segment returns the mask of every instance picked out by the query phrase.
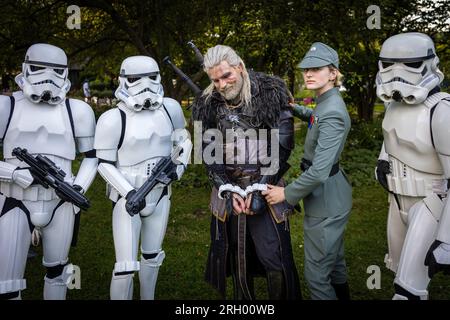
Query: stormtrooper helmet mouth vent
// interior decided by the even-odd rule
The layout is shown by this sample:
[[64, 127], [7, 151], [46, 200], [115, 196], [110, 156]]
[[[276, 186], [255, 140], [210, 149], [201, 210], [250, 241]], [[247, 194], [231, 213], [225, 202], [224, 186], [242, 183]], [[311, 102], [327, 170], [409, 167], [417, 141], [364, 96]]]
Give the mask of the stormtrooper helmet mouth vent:
[[57, 96], [53, 96], [51, 92], [49, 91], [45, 91], [40, 95], [33, 94], [29, 97], [35, 102], [43, 102], [55, 104], [60, 102], [62, 100], [61, 97]]

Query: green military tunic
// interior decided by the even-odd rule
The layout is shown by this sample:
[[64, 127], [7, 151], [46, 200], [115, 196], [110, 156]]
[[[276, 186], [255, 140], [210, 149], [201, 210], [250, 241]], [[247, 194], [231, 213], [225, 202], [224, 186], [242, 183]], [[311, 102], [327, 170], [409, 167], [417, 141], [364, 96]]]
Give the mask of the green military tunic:
[[343, 237], [344, 231], [352, 205], [352, 193], [350, 184], [342, 169], [332, 176], [332, 169], [339, 161], [351, 124], [345, 104], [337, 88], [333, 88], [320, 95], [317, 99], [317, 105], [315, 109], [311, 109], [298, 105], [294, 106], [294, 114], [301, 119], [309, 122], [304, 148], [304, 159], [308, 160], [313, 164], [295, 180], [285, 188], [285, 197], [290, 204], [295, 205], [303, 198], [305, 212], [304, 229], [305, 277], [309, 286], [312, 299], [336, 299], [336, 293], [333, 287], [347, 282], [347, 276], [344, 255]]

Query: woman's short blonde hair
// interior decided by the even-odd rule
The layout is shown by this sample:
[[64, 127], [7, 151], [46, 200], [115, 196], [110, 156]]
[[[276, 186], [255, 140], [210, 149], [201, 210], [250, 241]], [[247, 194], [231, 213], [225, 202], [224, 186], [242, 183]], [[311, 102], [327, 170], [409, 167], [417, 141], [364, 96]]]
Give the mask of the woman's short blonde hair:
[[343, 83], [343, 76], [341, 72], [336, 68], [332, 65], [330, 65], [327, 67], [331, 70], [329, 71], [336, 70], [336, 74], [337, 74], [334, 82], [334, 86], [336, 87], [340, 87]]

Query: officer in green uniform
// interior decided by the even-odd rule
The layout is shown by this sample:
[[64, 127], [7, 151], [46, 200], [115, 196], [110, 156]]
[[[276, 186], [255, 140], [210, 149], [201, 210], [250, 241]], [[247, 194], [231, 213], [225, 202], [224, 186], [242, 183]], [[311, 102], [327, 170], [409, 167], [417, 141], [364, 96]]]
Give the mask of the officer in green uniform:
[[307, 89], [315, 90], [317, 107], [313, 109], [298, 105], [293, 105], [295, 115], [308, 123], [308, 130], [304, 147], [304, 154], [301, 166], [303, 173], [295, 180], [285, 188], [268, 185], [268, 190], [263, 193], [270, 204], [274, 204], [286, 199], [290, 204], [295, 205], [303, 198], [305, 212], [304, 225], [305, 277], [309, 287], [312, 299], [349, 299], [349, 292], [343, 242], [344, 232], [352, 205], [352, 194], [351, 185], [344, 173], [339, 166], [339, 159], [345, 143], [351, 124], [350, 118], [343, 100], [338, 89], [340, 85], [339, 59], [335, 50], [321, 42], [316, 42], [311, 47], [300, 64]]

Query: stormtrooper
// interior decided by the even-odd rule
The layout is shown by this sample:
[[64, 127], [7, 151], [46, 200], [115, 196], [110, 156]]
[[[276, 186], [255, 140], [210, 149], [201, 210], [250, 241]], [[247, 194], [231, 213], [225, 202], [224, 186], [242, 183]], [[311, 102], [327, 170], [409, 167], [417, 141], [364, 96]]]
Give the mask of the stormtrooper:
[[[15, 147], [26, 148], [31, 155], [40, 154], [46, 156], [65, 172], [65, 181], [83, 193], [87, 191], [97, 172], [97, 162], [94, 149], [95, 118], [91, 107], [82, 101], [65, 97], [70, 87], [66, 54], [60, 48], [47, 44], [34, 44], [27, 50], [21, 73], [15, 79], [21, 90], [16, 92], [11, 96], [0, 96], [0, 137], [3, 142], [3, 151], [4, 161], [0, 161], [0, 292], [1, 298], [20, 299], [22, 290], [26, 289], [26, 281], [24, 277], [28, 250], [33, 236], [42, 237], [43, 251], [43, 264], [47, 270], [44, 280], [44, 299], [65, 299], [68, 284], [74, 266], [68, 263], [68, 255], [72, 239], [75, 218], [80, 209], [60, 199], [54, 189], [46, 188], [36, 183], [26, 164], [17, 159], [12, 152]], [[85, 155], [75, 178], [72, 173], [72, 162], [75, 158], [77, 151]]]
[[386, 266], [396, 274], [394, 282], [395, 293], [393, 300], [428, 299], [427, 288], [431, 277], [438, 271], [449, 271], [450, 261], [450, 205], [448, 196], [450, 169], [450, 94], [440, 92], [439, 86], [444, 77], [438, 66], [439, 62], [433, 42], [427, 35], [419, 33], [403, 33], [388, 38], [382, 45], [379, 60], [379, 70], [376, 81], [378, 97], [385, 102], [386, 110], [382, 125], [384, 141], [378, 161], [376, 172], [377, 180], [389, 193], [389, 211], [387, 227], [389, 253], [385, 257]]
[[[171, 181], [180, 179], [185, 170], [190, 157], [192, 144], [185, 126], [185, 120], [179, 103], [173, 99], [163, 97], [163, 89], [158, 65], [153, 58], [145, 56], [133, 56], [125, 59], [120, 67], [119, 85], [114, 95], [120, 100], [117, 107], [102, 114], [98, 121], [95, 138], [95, 147], [99, 161], [98, 171], [107, 183], [109, 197], [113, 202], [113, 231], [116, 259], [112, 276], [110, 291], [111, 299], [132, 299], [134, 271], [139, 271], [140, 289], [140, 296], [142, 300], [153, 299], [159, 269], [165, 257], [162, 245], [166, 229], [171, 203], [171, 184], [158, 183], [144, 199], [138, 214], [127, 213], [126, 202], [146, 180], [152, 176], [152, 170], [162, 158], [170, 155], [175, 147], [181, 147], [182, 151], [176, 159], [170, 175]], [[137, 260], [139, 238], [141, 238], [141, 252], [140, 261]]]

